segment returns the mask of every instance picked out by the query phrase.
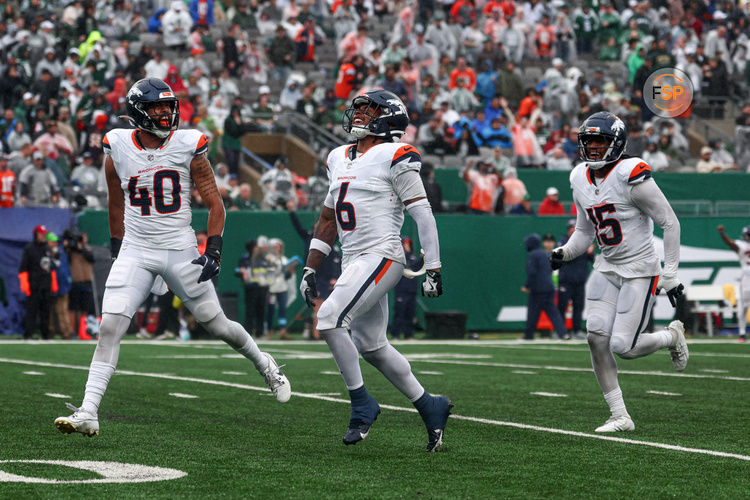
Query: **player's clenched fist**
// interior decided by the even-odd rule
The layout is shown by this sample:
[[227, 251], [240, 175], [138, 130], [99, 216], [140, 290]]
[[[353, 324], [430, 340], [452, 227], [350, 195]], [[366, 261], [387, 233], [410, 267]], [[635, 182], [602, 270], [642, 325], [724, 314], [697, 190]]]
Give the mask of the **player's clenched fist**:
[[300, 290], [308, 306], [312, 308], [315, 304], [313, 299], [317, 297], [318, 293], [316, 285], [316, 271], [309, 267], [305, 267], [303, 271], [303, 276], [300, 285]]
[[421, 290], [423, 296], [432, 297], [439, 297], [443, 292], [441, 272], [433, 270], [426, 270], [426, 277], [422, 284]]

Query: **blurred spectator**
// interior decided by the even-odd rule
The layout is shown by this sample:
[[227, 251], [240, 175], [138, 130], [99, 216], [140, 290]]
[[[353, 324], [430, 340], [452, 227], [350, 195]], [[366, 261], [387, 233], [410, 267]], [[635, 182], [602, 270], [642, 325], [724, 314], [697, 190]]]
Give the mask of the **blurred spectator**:
[[223, 129], [222, 144], [225, 156], [225, 160], [231, 174], [237, 174], [239, 169], [242, 146], [240, 139], [245, 133], [257, 131], [258, 127], [254, 123], [244, 122], [241, 115], [241, 109], [237, 106], [232, 106], [230, 114], [225, 120]]
[[297, 101], [296, 110], [297, 112], [306, 116], [312, 120], [316, 119], [319, 112], [323, 111], [313, 97], [316, 86], [314, 82], [310, 82], [303, 88], [301, 98]]
[[148, 61], [145, 65], [145, 78], [154, 78], [165, 79], [170, 66], [169, 62], [162, 59], [162, 55], [160, 51], [153, 51], [153, 58]]
[[297, 50], [294, 42], [287, 34], [286, 30], [283, 25], [278, 25], [274, 37], [269, 39], [266, 43], [266, 49], [272, 78], [278, 81], [286, 82], [290, 72], [294, 64]]
[[427, 198], [432, 210], [435, 213], [443, 211], [442, 204], [442, 189], [439, 183], [435, 180], [434, 167], [430, 162], [423, 162], [420, 172]]
[[[269, 249], [267, 253], [266, 259], [269, 265], [268, 271], [269, 287], [268, 303], [266, 313], [267, 338], [273, 339], [275, 335], [276, 325], [278, 325], [279, 335], [282, 340], [290, 340], [291, 338], [288, 334], [286, 329], [287, 321], [286, 315], [287, 301], [287, 281], [288, 277], [286, 267], [288, 260], [284, 253], [284, 248], [283, 241], [277, 238], [271, 238], [269, 241]], [[275, 315], [278, 310], [278, 315], [276, 323], [274, 323]]]
[[711, 158], [713, 150], [707, 146], [702, 147], [700, 152], [701, 154], [700, 159], [696, 165], [696, 173], [718, 173], [724, 170], [721, 165], [716, 162]]
[[[540, 247], [541, 238], [535, 233], [524, 238], [524, 243], [529, 254], [526, 265], [526, 272], [527, 276], [522, 291], [528, 294], [527, 319], [523, 340], [533, 340], [540, 314], [544, 311], [552, 323], [555, 331], [560, 339], [570, 339], [563, 318], [554, 303], [555, 290], [552, 279], [552, 271], [545, 248]], [[551, 236], [552, 248], [556, 240], [550, 235], [545, 235], [545, 241], [549, 241]]]
[[27, 166], [20, 174], [18, 180], [18, 194], [17, 196], [20, 201], [20, 206], [49, 206], [58, 202], [60, 190], [58, 184], [55, 174], [51, 170], [46, 167], [44, 156], [40, 151], [35, 151], [33, 155], [33, 165]]
[[368, 36], [368, 27], [364, 24], [358, 24], [356, 31], [351, 31], [345, 35], [338, 45], [338, 54], [341, 59], [350, 59], [357, 55], [366, 56], [370, 54], [375, 49], [376, 45], [374, 41]]
[[8, 163], [9, 169], [15, 174], [17, 181], [21, 172], [27, 167], [33, 165], [33, 160], [32, 155], [34, 151], [31, 142], [24, 143], [19, 151], [13, 151], [8, 157]]
[[258, 101], [252, 109], [252, 114], [255, 122], [269, 132], [271, 130], [274, 122], [274, 109], [269, 102], [270, 96], [270, 89], [266, 84], [259, 87], [259, 94]]
[[527, 117], [521, 117], [520, 120], [511, 127], [512, 138], [517, 167], [522, 168], [540, 168], [544, 161], [544, 157], [536, 135], [536, 131]]
[[433, 14], [433, 21], [427, 28], [425, 32], [425, 41], [435, 46], [440, 54], [447, 54], [452, 60], [456, 58], [458, 46], [458, 42], [451, 28], [444, 22], [445, 16], [443, 12], [439, 10]]
[[48, 231], [44, 225], [37, 225], [33, 231], [33, 240], [24, 249], [18, 275], [21, 292], [26, 296], [25, 309], [25, 324], [24, 339], [30, 339], [38, 327], [43, 339], [49, 339], [49, 320], [51, 301], [51, 294], [56, 292], [58, 287], [56, 278], [56, 274], [52, 268], [50, 247], [45, 239]]
[[[414, 336], [414, 325], [416, 318], [416, 310], [417, 290], [420, 280], [403, 276], [394, 288], [394, 300], [393, 319], [390, 327], [392, 338], [399, 339], [402, 335], [404, 339], [412, 339]], [[412, 240], [409, 238], [402, 238], [402, 244], [404, 251], [406, 262], [406, 268], [415, 271], [420, 270], [424, 259], [415, 256], [412, 250]]]
[[530, 196], [528, 194], [524, 194], [521, 200], [518, 204], [511, 206], [509, 213], [515, 215], [534, 215], [535, 213], [530, 203]]
[[72, 170], [71, 175], [71, 181], [75, 184], [92, 192], [97, 190], [100, 174], [99, 169], [94, 166], [93, 157], [90, 152], [87, 151], [83, 153], [81, 163]]
[[456, 81], [456, 87], [451, 90], [451, 106], [457, 113], [463, 113], [475, 109], [479, 104], [479, 103], [474, 94], [466, 85], [466, 78], [458, 78]]
[[405, 102], [409, 102], [408, 95], [408, 91], [402, 79], [397, 76], [399, 70], [399, 66], [394, 64], [385, 68], [384, 78], [378, 82], [378, 86], [393, 93]]
[[266, 210], [275, 210], [284, 209], [288, 201], [294, 200], [293, 173], [288, 169], [289, 161], [285, 156], [280, 156], [275, 163], [273, 168], [265, 172], [260, 179], [260, 184], [264, 192], [263, 207]]
[[31, 136], [26, 132], [23, 121], [18, 120], [14, 120], [14, 124], [7, 136], [6, 142], [10, 151], [18, 151], [24, 146], [22, 145], [31, 143]]
[[0, 208], [13, 208], [15, 199], [16, 175], [8, 167], [8, 155], [0, 151]]
[[213, 26], [214, 22], [214, 0], [190, 0], [189, 9], [194, 25]]
[[256, 200], [252, 198], [252, 186], [248, 183], [243, 183], [239, 185], [239, 192], [235, 198], [233, 198], [230, 210], [255, 211], [260, 210], [260, 207]]
[[570, 158], [565, 153], [561, 144], [556, 144], [546, 155], [546, 166], [547, 170], [559, 170], [568, 171], [572, 169], [573, 165]]
[[[582, 327], [582, 314], [585, 303], [585, 286], [590, 270], [590, 265], [594, 260], [594, 245], [590, 244], [586, 252], [571, 261], [566, 262], [559, 271], [558, 280], [558, 309], [564, 319], [569, 305], [572, 301], [572, 329], [574, 333], [574, 338], [581, 340], [586, 338], [586, 334]], [[575, 228], [576, 219], [569, 219], [567, 226], [567, 234], [557, 242], [556, 246], [561, 246], [567, 243]]]
[[489, 124], [485, 126], [477, 132], [481, 142], [480, 146], [491, 147], [509, 148], [513, 146], [513, 140], [511, 134], [503, 124], [506, 119], [506, 116], [499, 116], [493, 119]]
[[588, 54], [593, 51], [593, 43], [597, 37], [597, 32], [599, 23], [596, 14], [592, 13], [589, 3], [584, 3], [581, 12], [575, 17], [575, 33], [578, 45], [577, 49], [579, 53]]
[[301, 61], [316, 62], [315, 47], [323, 44], [326, 38], [321, 28], [316, 25], [315, 18], [311, 16], [304, 20], [304, 25], [295, 36], [295, 42], [297, 46], [297, 59]]
[[461, 174], [464, 181], [470, 185], [470, 198], [468, 206], [471, 212], [477, 214], [489, 214], [494, 212], [494, 204], [497, 189], [501, 182], [501, 178], [490, 162], [483, 159], [477, 162], [477, 168], [473, 170], [474, 162], [470, 160], [464, 168]]
[[541, 18], [541, 20], [535, 27], [534, 39], [536, 50], [536, 55], [543, 60], [547, 60], [552, 57], [555, 40], [555, 27], [550, 24], [550, 19], [548, 14], [544, 13]]
[[410, 41], [407, 50], [407, 54], [414, 64], [423, 74], [428, 73], [435, 77], [437, 76], [438, 63], [440, 55], [436, 47], [430, 43], [425, 41], [424, 33], [424, 29], [421, 25], [417, 25], [414, 30], [416, 37]]
[[162, 8], [157, 8], [154, 12], [149, 18], [147, 24], [149, 33], [162, 33], [162, 19], [165, 13], [166, 13], [166, 9]]
[[565, 215], [565, 209], [563, 204], [559, 200], [559, 190], [555, 187], [549, 187], [546, 191], [545, 197], [541, 203], [538, 210], [538, 215]]
[[720, 166], [722, 170], [728, 170], [732, 169], [736, 170], [738, 168], [731, 153], [728, 152], [721, 141], [715, 140], [709, 142], [709, 147], [712, 147], [711, 160]]
[[450, 76], [450, 90], [454, 89], [458, 84], [457, 82], [459, 78], [463, 79], [467, 89], [472, 92], [473, 92], [476, 87], [476, 75], [473, 69], [467, 66], [467, 60], [463, 57], [459, 57], [457, 61], [456, 68], [451, 71]]
[[242, 34], [240, 34], [238, 25], [231, 25], [228, 29], [226, 34], [221, 40], [220, 46], [223, 54], [223, 69], [228, 71], [229, 74], [233, 77], [237, 77], [239, 73], [240, 63], [240, 55], [237, 45], [238, 37]]
[[511, 60], [506, 62], [504, 69], [500, 71], [498, 79], [496, 81], [496, 94], [504, 97], [513, 108], [517, 108], [524, 97], [523, 87], [523, 83], [520, 77], [515, 71], [515, 63]]
[[646, 151], [644, 151], [642, 157], [645, 162], [648, 163], [652, 170], [653, 171], [666, 170], [669, 166], [669, 159], [663, 151], [657, 149], [657, 143], [649, 142], [646, 147]]
[[49, 337], [53, 339], [58, 333], [63, 340], [68, 340], [72, 338], [72, 332], [71, 321], [68, 313], [69, 303], [69, 294], [71, 287], [71, 271], [67, 253], [64, 247], [64, 241], [60, 241], [57, 235], [51, 231], [47, 233], [46, 238], [49, 249], [51, 264], [51, 269], [55, 271], [55, 275], [58, 286], [56, 291], [52, 292], [50, 297], [49, 332]]
[[297, 102], [302, 98], [302, 85], [304, 82], [304, 77], [292, 74], [288, 79], [286, 85], [282, 90], [279, 99], [279, 104], [283, 110], [284, 109], [295, 110], [297, 106]]
[[185, 11], [185, 6], [181, 0], [173, 0], [170, 5], [170, 9], [166, 12], [162, 18], [162, 30], [164, 43], [169, 49], [173, 50], [184, 51], [187, 46], [190, 29], [193, 25], [193, 21], [189, 13]]

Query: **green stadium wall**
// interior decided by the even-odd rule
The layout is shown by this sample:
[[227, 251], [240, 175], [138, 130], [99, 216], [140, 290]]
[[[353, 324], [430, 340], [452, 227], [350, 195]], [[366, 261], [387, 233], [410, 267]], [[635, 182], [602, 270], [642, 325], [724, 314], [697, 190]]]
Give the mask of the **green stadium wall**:
[[[743, 173], [726, 172], [721, 174], [673, 173], [663, 173], [655, 172], [654, 178], [669, 200], [709, 200], [748, 201], [750, 197], [750, 175]], [[532, 201], [541, 201], [548, 187], [553, 186], [558, 188], [561, 201], [573, 201], [569, 181], [569, 172], [562, 171], [528, 170], [522, 169], [518, 171], [518, 176], [526, 186]], [[460, 177], [461, 169], [435, 169], [435, 179], [441, 185], [444, 200], [455, 203], [464, 203], [467, 199], [467, 185]]]
[[[524, 282], [526, 254], [522, 239], [529, 233], [551, 233], [559, 238], [565, 232], [567, 217], [508, 216], [486, 216], [455, 214], [440, 214], [436, 216], [439, 230], [445, 294], [437, 299], [418, 298], [418, 316], [422, 319], [425, 311], [462, 311], [468, 314], [467, 329], [472, 330], [517, 330], [522, 328], [525, 315], [526, 296], [520, 289]], [[736, 255], [722, 243], [716, 231], [717, 224], [724, 224], [729, 234], [738, 238], [743, 227], [750, 223], [750, 219], [741, 217], [681, 217], [682, 239], [680, 277], [685, 284], [722, 284], [736, 281], [740, 271]], [[220, 292], [238, 291], [239, 319], [245, 318], [241, 282], [234, 274], [234, 269], [247, 241], [261, 234], [282, 239], [285, 243], [287, 256], [304, 254], [303, 244], [293, 227], [286, 212], [228, 212], [224, 237], [224, 250], [218, 288]], [[79, 216], [79, 227], [88, 233], [92, 244], [105, 246], [109, 244], [107, 213], [103, 211], [87, 211]], [[660, 297], [655, 308], [655, 319], [660, 322], [670, 320], [672, 312], [665, 298]], [[299, 314], [309, 314], [299, 296], [287, 312], [290, 322]], [[193, 211], [193, 227], [198, 230], [206, 227], [207, 211]], [[417, 240], [416, 225], [407, 216], [402, 234]], [[311, 228], [317, 216], [312, 212], [299, 212], [300, 219]], [[662, 233], [657, 227], [656, 233], [659, 237]]]

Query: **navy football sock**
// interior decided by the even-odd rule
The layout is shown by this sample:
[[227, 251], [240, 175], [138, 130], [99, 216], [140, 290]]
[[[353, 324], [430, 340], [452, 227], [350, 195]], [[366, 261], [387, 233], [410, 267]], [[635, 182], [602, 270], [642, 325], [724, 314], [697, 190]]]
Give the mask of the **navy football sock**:
[[364, 386], [362, 386], [353, 390], [349, 390], [352, 410], [351, 411], [350, 421], [360, 420], [367, 423], [372, 423], [377, 416], [379, 409], [379, 407], [376, 401], [367, 391]]

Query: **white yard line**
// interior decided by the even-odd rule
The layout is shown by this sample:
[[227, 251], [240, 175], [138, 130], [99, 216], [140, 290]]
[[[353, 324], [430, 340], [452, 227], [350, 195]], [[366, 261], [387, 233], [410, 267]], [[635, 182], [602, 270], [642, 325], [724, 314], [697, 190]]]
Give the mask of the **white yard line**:
[[[579, 432], [504, 421], [459, 415], [451, 415], [452, 419], [498, 426], [502, 426], [592, 439], [651, 447], [669, 450], [750, 461], [750, 456], [719, 451], [696, 448], [691, 448], [675, 445]], [[185, 377], [166, 374], [139, 372], [124, 370], [116, 372], [119, 374], [197, 383], [264, 392], [270, 392], [268, 388], [215, 380], [209, 380], [190, 377]], [[89, 366], [83, 366], [5, 358], [0, 358], [0, 363], [11, 363], [15, 364], [79, 370], [88, 370]], [[304, 398], [346, 404], [350, 404], [350, 400], [317, 394], [291, 392], [294, 396]], [[397, 411], [416, 413], [417, 409], [392, 405], [380, 404], [381, 408]]]

